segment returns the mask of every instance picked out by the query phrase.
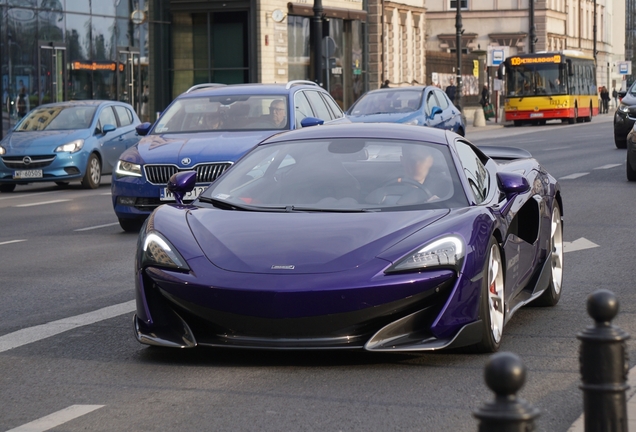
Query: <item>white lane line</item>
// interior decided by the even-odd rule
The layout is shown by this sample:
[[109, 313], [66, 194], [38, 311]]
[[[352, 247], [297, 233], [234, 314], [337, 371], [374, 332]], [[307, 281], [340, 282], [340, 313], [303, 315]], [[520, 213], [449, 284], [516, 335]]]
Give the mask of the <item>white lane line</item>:
[[18, 240], [14, 240], [2, 242], [0, 242], [0, 245], [4, 245], [9, 244], [23, 242], [28, 241], [25, 239], [22, 239]]
[[109, 193], [102, 193], [99, 195], [110, 195], [108, 196], [112, 195], [112, 192], [107, 192]]
[[545, 151], [549, 151], [560, 150], [569, 149], [572, 147], [570, 146], [564, 146], [560, 147], [555, 147], [551, 148], [543, 149]]
[[54, 428], [60, 425], [79, 417], [101, 408], [105, 405], [73, 405], [41, 418], [8, 431], [6, 432], [43, 432]]
[[62, 199], [60, 200], [54, 200], [41, 202], [26, 204], [15, 205], [14, 207], [28, 207], [42, 205], [57, 203], [71, 201], [70, 199]]
[[112, 223], [95, 226], [78, 229], [73, 230], [77, 232], [92, 230], [117, 225], [120, 223], [116, 222], [114, 223]]
[[45, 324], [19, 330], [0, 337], [0, 352], [2, 352], [41, 340], [79, 327], [88, 325], [118, 316], [132, 312], [136, 309], [135, 300], [107, 307], [91, 312], [55, 321]]
[[572, 179], [576, 179], [584, 176], [590, 174], [589, 172], [585, 172], [583, 173], [575, 173], [562, 177], [559, 178], [559, 180], [565, 180]]
[[588, 249], [597, 247], [601, 247], [600, 246], [584, 238], [580, 238], [572, 242], [563, 242], [564, 253]]
[[20, 195], [15, 195], [13, 194], [5, 196], [0, 197], [0, 200], [14, 199], [29, 198], [34, 196], [54, 193], [52, 192], [39, 192], [41, 193], [36, 193]]
[[608, 169], [616, 167], [622, 166], [622, 164], [608, 164], [598, 167], [594, 168], [594, 170]]

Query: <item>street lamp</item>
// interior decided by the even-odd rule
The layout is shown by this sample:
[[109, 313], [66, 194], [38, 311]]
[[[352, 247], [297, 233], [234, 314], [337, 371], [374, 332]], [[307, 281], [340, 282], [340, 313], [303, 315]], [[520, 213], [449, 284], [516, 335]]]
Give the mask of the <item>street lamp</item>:
[[529, 53], [535, 53], [536, 31], [534, 20], [534, 0], [530, 0], [529, 5]]
[[456, 0], [456, 50], [457, 62], [456, 89], [456, 93], [454, 102], [458, 109], [462, 110], [461, 105], [462, 88], [461, 67], [461, 36], [463, 32], [462, 28], [461, 7], [461, 0]]
[[318, 85], [322, 86], [322, 21], [323, 9], [322, 0], [314, 0], [314, 4], [313, 8], [314, 14], [312, 20], [312, 36], [311, 40], [313, 45], [311, 48], [313, 53], [314, 65], [314, 80]]

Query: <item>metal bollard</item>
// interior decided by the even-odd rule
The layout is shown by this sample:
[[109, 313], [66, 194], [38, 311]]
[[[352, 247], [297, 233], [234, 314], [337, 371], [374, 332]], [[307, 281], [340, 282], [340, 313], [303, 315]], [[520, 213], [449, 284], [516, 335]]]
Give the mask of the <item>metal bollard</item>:
[[480, 421], [478, 432], [535, 432], [534, 420], [539, 416], [539, 411], [523, 399], [517, 398], [516, 394], [525, 383], [526, 369], [519, 357], [512, 353], [502, 352], [491, 356], [485, 367], [485, 381], [489, 388], [495, 392], [495, 400], [486, 404], [472, 414]]
[[586, 432], [628, 432], [628, 426], [626, 396], [626, 390], [630, 387], [626, 384], [629, 367], [625, 341], [631, 336], [621, 329], [611, 324], [612, 319], [617, 315], [619, 307], [616, 297], [610, 290], [598, 290], [587, 297], [587, 312], [595, 321], [595, 325], [587, 327], [584, 331], [578, 334], [577, 338], [581, 341], [579, 358], [582, 383], [579, 387], [583, 390], [584, 402], [584, 427]]

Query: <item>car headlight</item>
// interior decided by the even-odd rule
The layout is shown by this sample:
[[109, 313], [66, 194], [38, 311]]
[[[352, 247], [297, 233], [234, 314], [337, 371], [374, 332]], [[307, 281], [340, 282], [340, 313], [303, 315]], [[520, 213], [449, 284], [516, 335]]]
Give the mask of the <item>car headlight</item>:
[[140, 243], [141, 247], [141, 267], [153, 266], [184, 270], [190, 270], [184, 259], [174, 247], [169, 243], [167, 239], [157, 232], [149, 232], [142, 238]]
[[125, 161], [119, 160], [117, 163], [115, 171], [117, 179], [118, 178], [127, 176], [142, 177], [141, 169], [141, 165]]
[[621, 103], [618, 108], [618, 110], [622, 112], [627, 113], [629, 112], [629, 105]]
[[74, 153], [78, 151], [83, 147], [84, 141], [83, 139], [80, 139], [73, 141], [63, 145], [58, 146], [55, 150], [55, 152], [65, 152]]
[[414, 118], [410, 120], [403, 123], [403, 124], [408, 125], [418, 125], [419, 123], [419, 122], [417, 118]]
[[2, 155], [6, 154], [6, 149], [4, 147], [0, 146], [0, 155]]
[[465, 246], [463, 241], [460, 237], [452, 235], [441, 238], [431, 242], [413, 251], [405, 256], [384, 272], [387, 273], [392, 273], [430, 269], [435, 267], [452, 268], [459, 272], [465, 255]]

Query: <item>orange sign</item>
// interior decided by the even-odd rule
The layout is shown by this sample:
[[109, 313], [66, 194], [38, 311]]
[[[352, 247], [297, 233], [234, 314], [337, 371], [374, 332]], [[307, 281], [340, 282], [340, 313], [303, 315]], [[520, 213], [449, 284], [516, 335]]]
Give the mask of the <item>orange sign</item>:
[[[106, 70], [115, 71], [117, 67], [117, 63], [113, 62], [102, 63], [92, 62], [85, 62], [75, 61], [71, 63], [71, 69], [76, 70], [93, 70], [91, 71]], [[119, 70], [121, 73], [124, 69], [124, 65], [119, 63]]]
[[550, 63], [561, 63], [561, 55], [557, 54], [549, 57], [529, 57], [525, 58], [521, 57], [510, 57], [510, 64], [513, 66], [518, 66], [524, 64]]

